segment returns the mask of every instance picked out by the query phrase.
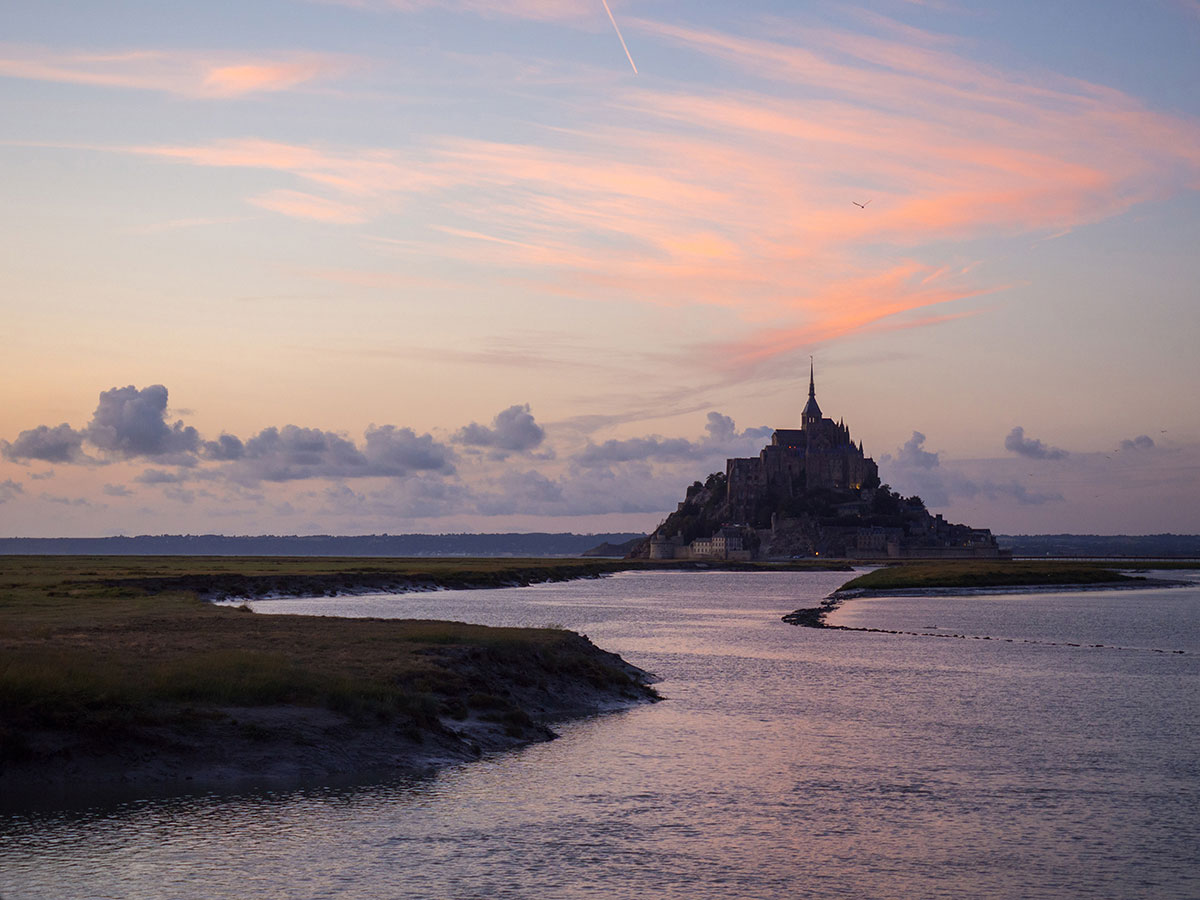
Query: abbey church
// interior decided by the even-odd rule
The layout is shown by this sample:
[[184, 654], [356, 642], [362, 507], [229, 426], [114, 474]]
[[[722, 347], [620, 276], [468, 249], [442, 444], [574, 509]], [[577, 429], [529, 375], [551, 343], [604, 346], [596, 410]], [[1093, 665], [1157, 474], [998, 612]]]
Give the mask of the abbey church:
[[814, 370], [811, 364], [809, 390], [799, 428], [778, 428], [757, 457], [728, 459], [726, 469], [688, 487], [685, 500], [631, 555], [652, 558], [745, 559], [813, 556], [864, 559], [915, 557], [944, 558], [994, 558], [1004, 555], [989, 531], [946, 522], [941, 515], [930, 515], [919, 497], [902, 497], [881, 483], [877, 465], [852, 438], [845, 423], [824, 417], [816, 399]]
[[864, 487], [874, 488], [880, 485], [876, 463], [864, 454], [861, 442], [855, 445], [845, 424], [823, 417], [815, 396], [815, 377], [810, 363], [810, 382], [808, 400], [802, 414], [801, 429], [777, 429], [758, 457], [728, 460], [726, 469], [729, 515], [737, 521], [751, 521], [754, 510], [765, 496], [794, 499], [802, 493], [820, 489], [860, 491]]

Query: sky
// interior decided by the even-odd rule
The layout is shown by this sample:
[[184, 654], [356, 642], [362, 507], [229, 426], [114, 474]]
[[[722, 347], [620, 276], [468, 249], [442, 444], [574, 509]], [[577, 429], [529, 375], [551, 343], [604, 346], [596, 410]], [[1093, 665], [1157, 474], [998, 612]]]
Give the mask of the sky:
[[597, 0], [263, 0], [166, 5], [156, 0], [9, 0], [0, 6], [0, 349], [0, 536], [652, 530], [689, 484], [764, 446], [774, 428], [798, 426], [813, 358], [818, 401], [879, 464], [883, 480], [952, 520], [1003, 533], [1200, 533], [1200, 3], [1195, 0], [740, 2]]

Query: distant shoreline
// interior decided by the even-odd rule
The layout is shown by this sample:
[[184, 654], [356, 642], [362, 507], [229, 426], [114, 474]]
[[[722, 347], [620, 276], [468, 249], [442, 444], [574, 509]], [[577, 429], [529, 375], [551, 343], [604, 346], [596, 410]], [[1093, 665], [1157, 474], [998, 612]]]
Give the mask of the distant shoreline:
[[[103, 582], [110, 587], [135, 588], [151, 593], [178, 591], [193, 593], [205, 600], [245, 600], [359, 595], [373, 593], [405, 594], [443, 590], [472, 590], [506, 588], [601, 577], [629, 571], [735, 571], [758, 572], [787, 571], [852, 571], [851, 562], [838, 560], [807, 560], [780, 562], [745, 562], [714, 560], [687, 560], [659, 561], [582, 558], [568, 559], [458, 559], [454, 558], [380, 559], [307, 557], [290, 559], [221, 557], [217, 558], [174, 558], [177, 566], [189, 561], [198, 569], [210, 562], [210, 570], [180, 574], [128, 575], [110, 577]], [[148, 561], [171, 565], [172, 557], [147, 557]], [[239, 569], [275, 569], [245, 572]]]
[[[801, 627], [864, 631], [882, 631], [874, 628], [854, 628], [827, 624], [826, 617], [847, 601], [860, 599], [987, 596], [992, 595], [1108, 591], [1191, 586], [1193, 582], [1137, 576], [1125, 576], [1119, 580], [1105, 581], [1094, 580], [1056, 583], [1035, 583], [1015, 581], [1005, 584], [977, 585], [950, 585], [895, 587], [839, 587], [817, 606], [798, 609], [781, 617], [784, 622]], [[861, 579], [853, 579], [849, 584], [853, 584]]]
[[865, 599], [895, 597], [982, 596], [1012, 593], [1029, 594], [1064, 592], [1082, 592], [1112, 590], [1132, 590], [1159, 587], [1173, 587], [1188, 586], [1189, 582], [1168, 579], [1138, 578], [1131, 580], [1085, 583], [1037, 584], [1021, 584], [986, 586], [873, 589], [839, 589], [832, 594], [839, 600]]
[[[316, 535], [270, 535], [174, 534], [90, 537], [0, 537], [0, 555], [32, 555], [277, 556], [385, 558], [572, 558], [608, 549], [607, 556], [624, 556], [623, 547], [646, 536], [635, 532], [594, 533], [512, 532], [492, 533]], [[997, 541], [1018, 559], [1109, 560], [1135, 563], [1145, 560], [1194, 560], [1200, 557], [1200, 535], [1162, 533], [1146, 535], [1080, 535], [1074, 534], [996, 535]]]

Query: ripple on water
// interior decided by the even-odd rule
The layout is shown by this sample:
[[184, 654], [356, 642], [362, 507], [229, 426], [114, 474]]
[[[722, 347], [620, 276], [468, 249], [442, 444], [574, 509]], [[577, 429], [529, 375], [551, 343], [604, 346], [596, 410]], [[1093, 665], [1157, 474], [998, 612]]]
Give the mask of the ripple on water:
[[688, 898], [883, 897], [962, 898], [1200, 897], [1195, 847], [1200, 832], [1196, 735], [1200, 681], [1197, 656], [1110, 652], [1016, 641], [1119, 643], [1195, 649], [1200, 590], [1049, 595], [850, 603], [837, 613], [880, 628], [894, 624], [1015, 639], [967, 641], [794, 628], [778, 621], [781, 614], [817, 602], [845, 578], [842, 574], [629, 573], [612, 578], [511, 590], [262, 602], [259, 610], [454, 618], [491, 624], [565, 624], [659, 675], [668, 702], [568, 724], [561, 740], [447, 769], [435, 777], [323, 790], [179, 798], [9, 818], [0, 829], [0, 892], [6, 899], [74, 897], [171, 898]]

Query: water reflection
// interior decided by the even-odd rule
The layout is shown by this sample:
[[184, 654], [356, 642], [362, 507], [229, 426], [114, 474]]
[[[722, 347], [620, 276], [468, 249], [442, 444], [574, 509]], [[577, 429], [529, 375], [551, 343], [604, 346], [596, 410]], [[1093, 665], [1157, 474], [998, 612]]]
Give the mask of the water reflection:
[[[329, 789], [146, 802], [70, 815], [34, 815], [8, 822], [0, 839], [0, 892], [4, 897], [353, 898], [506, 897], [604, 898], [963, 897], [1200, 897], [1195, 851], [1200, 803], [1194, 743], [1200, 682], [1197, 657], [1091, 653], [1083, 649], [799, 629], [779, 623], [779, 615], [820, 599], [846, 577], [840, 573], [760, 575], [631, 573], [608, 579], [516, 590], [311, 601], [308, 611], [447, 618], [498, 624], [564, 623], [662, 676], [667, 702], [565, 726], [561, 740], [443, 771], [433, 778]], [[972, 601], [924, 600], [894, 611], [883, 605], [844, 609], [867, 623], [875, 614], [942, 625], [996, 626], [1062, 636], [1122, 624], [1118, 609], [1136, 603], [1152, 634], [1185, 634], [1195, 623], [1200, 590], [1127, 593], [1115, 601], [1089, 594], [1083, 619], [1074, 594], [1035, 609], [1021, 597], [982, 607]], [[295, 612], [300, 601], [267, 601], [263, 610]]]

